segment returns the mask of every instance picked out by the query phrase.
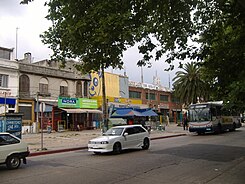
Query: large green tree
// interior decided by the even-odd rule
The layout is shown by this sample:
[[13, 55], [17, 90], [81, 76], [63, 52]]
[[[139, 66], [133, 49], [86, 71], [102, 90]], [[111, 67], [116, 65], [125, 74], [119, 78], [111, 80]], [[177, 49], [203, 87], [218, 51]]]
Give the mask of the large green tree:
[[[245, 110], [244, 87], [244, 39], [245, 29], [244, 22], [245, 6], [242, 0], [150, 0], [102, 0], [49, 0], [46, 5], [50, 8], [47, 18], [52, 21], [53, 25], [43, 35], [43, 42], [48, 45], [54, 52], [54, 57], [59, 59], [70, 58], [79, 58], [81, 62], [77, 68], [84, 71], [96, 70], [100, 68], [105, 68], [109, 66], [121, 68], [123, 64], [122, 58], [124, 50], [138, 43], [139, 45], [139, 51], [142, 55], [142, 59], [137, 63], [140, 65], [150, 64], [151, 59], [160, 60], [164, 54], [166, 62], [171, 63], [177, 59], [182, 60], [187, 58], [202, 62], [207, 72], [205, 75], [214, 91], [213, 98], [219, 100], [224, 100], [235, 106], [241, 110]], [[22, 0], [26, 3], [33, 0]], [[189, 44], [196, 42], [200, 45]]]
[[[214, 99], [224, 100], [225, 103], [230, 107], [242, 111], [245, 109], [245, 11], [244, 4], [237, 0], [231, 0], [227, 1], [219, 1], [213, 6], [211, 10], [204, 12], [208, 17], [214, 17], [211, 19], [206, 19], [206, 24], [198, 25], [202, 28], [204, 28], [198, 41], [201, 42], [201, 47], [198, 52], [199, 56], [203, 61], [203, 67], [205, 67], [205, 79], [210, 82], [213, 93], [212, 94]], [[201, 19], [205, 20], [205, 16], [202, 13]]]
[[176, 76], [173, 79], [174, 83], [173, 83], [175, 94], [180, 100], [182, 102], [186, 105], [188, 105], [192, 103], [196, 103], [199, 99], [199, 101], [204, 101], [208, 99], [209, 99], [209, 86], [202, 78], [201, 72], [201, 68], [198, 63], [191, 62], [184, 65], [183, 70], [176, 72]]
[[[103, 74], [103, 70], [110, 66], [114, 68], [122, 68], [123, 64], [122, 57], [125, 50], [129, 47], [133, 46], [137, 43], [140, 43], [139, 52], [143, 54], [143, 58], [137, 63], [140, 65], [146, 65], [152, 57], [151, 51], [157, 48], [156, 57], [158, 60], [162, 54], [168, 52], [173, 52], [176, 48], [175, 43], [179, 43], [179, 47], [186, 47], [187, 38], [191, 35], [193, 26], [190, 17], [190, 13], [193, 9], [193, 5], [182, 1], [155, 0], [149, 1], [127, 0], [78, 0], [49, 0], [46, 4], [49, 8], [47, 19], [52, 21], [52, 25], [42, 36], [43, 42], [48, 45], [54, 52], [53, 59], [64, 60], [67, 58], [77, 58], [81, 61], [77, 64], [77, 69], [86, 72], [102, 69], [102, 87], [104, 116], [106, 116], [106, 98]], [[153, 43], [151, 39], [155, 37], [159, 44]]]

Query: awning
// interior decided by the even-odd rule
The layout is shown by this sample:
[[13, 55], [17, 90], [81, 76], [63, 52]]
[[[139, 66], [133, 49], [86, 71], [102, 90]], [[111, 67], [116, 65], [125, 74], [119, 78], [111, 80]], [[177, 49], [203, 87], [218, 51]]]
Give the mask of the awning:
[[62, 110], [66, 111], [68, 113], [95, 113], [102, 114], [102, 111], [95, 109], [69, 109], [59, 108]]
[[143, 115], [139, 112], [129, 108], [124, 108], [126, 109], [117, 109], [111, 116], [111, 118], [116, 118], [131, 117], [137, 116], [141, 116]]
[[145, 116], [157, 116], [159, 115], [152, 110], [146, 110], [148, 111], [140, 112]]

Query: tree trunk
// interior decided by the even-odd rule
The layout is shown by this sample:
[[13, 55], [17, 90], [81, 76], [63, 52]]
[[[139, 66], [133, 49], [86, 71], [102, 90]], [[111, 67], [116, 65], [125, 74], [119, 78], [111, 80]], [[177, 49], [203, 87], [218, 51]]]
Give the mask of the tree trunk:
[[103, 124], [104, 124], [103, 128], [103, 132], [107, 130], [108, 130], [108, 115], [107, 106], [107, 102], [105, 88], [105, 80], [104, 71], [104, 67], [103, 63], [101, 68], [102, 72], [102, 99], [103, 109], [102, 107], [103, 111]]

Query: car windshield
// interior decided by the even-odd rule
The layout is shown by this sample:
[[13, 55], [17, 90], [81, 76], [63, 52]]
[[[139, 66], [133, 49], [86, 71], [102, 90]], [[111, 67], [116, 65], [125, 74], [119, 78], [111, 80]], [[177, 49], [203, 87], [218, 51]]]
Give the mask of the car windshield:
[[196, 122], [211, 121], [210, 109], [208, 108], [193, 108], [195, 109], [190, 109], [189, 112], [189, 121], [192, 122]]
[[107, 135], [113, 136], [117, 136], [121, 135], [124, 129], [125, 128], [112, 128], [108, 130], [102, 135], [109, 136]]

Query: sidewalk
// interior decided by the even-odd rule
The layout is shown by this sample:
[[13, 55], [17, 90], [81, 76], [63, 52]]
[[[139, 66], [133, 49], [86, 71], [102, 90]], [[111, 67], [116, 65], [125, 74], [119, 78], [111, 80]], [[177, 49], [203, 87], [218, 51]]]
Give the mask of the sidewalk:
[[[41, 133], [35, 134], [23, 134], [21, 139], [27, 143], [28, 143], [30, 151], [32, 156], [43, 154], [46, 154], [54, 152], [59, 152], [72, 150], [83, 149], [87, 148], [87, 144], [89, 140], [96, 137], [101, 135], [101, 129], [97, 129], [95, 130], [72, 131], [56, 132], [54, 132], [49, 134], [45, 132], [44, 134], [43, 132], [43, 150], [41, 150]], [[184, 135], [189, 134], [189, 132], [183, 130], [183, 127], [177, 126], [177, 125], [173, 123], [168, 126], [163, 131], [155, 130], [151, 131], [150, 136], [151, 140], [156, 139], [171, 137], [176, 136], [180, 136]]]

